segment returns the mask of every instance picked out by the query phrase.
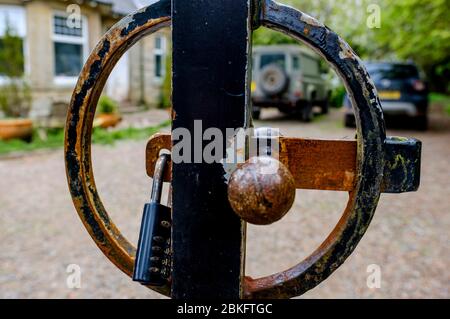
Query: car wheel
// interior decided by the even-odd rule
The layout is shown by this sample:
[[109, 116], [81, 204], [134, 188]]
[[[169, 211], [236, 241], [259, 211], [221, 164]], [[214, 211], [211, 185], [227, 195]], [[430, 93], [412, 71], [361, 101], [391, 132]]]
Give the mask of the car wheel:
[[292, 115], [294, 113], [292, 108], [288, 108], [280, 107], [278, 109], [282, 114], [287, 115]]
[[426, 115], [423, 115], [413, 118], [414, 124], [413, 122], [414, 127], [416, 130], [425, 131], [428, 129], [428, 116]]
[[260, 72], [259, 79], [259, 86], [264, 93], [269, 96], [278, 95], [284, 93], [288, 89], [289, 79], [288, 75], [282, 67], [276, 64], [269, 64], [263, 68]]
[[259, 120], [261, 115], [261, 110], [259, 109], [254, 109], [252, 112], [252, 116], [254, 120]]
[[329, 113], [329, 100], [328, 98], [322, 102], [320, 106], [321, 106], [321, 114], [324, 115]]
[[345, 114], [344, 123], [345, 127], [350, 128], [355, 128], [356, 126], [355, 116], [352, 114]]
[[297, 105], [297, 109], [299, 113], [300, 119], [301, 121], [306, 122], [310, 122], [312, 121], [314, 116], [313, 112], [313, 108], [312, 103], [308, 101], [303, 101], [305, 102], [299, 102]]

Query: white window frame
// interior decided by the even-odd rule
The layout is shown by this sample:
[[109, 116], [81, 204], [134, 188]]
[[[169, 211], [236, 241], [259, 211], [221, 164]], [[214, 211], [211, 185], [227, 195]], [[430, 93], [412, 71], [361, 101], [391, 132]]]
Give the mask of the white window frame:
[[[27, 13], [24, 7], [23, 6], [6, 4], [0, 4], [0, 10], [3, 9], [8, 9], [12, 8], [15, 9], [19, 9], [23, 15], [23, 21], [22, 30], [19, 30], [19, 34], [18, 35], [22, 40], [23, 47], [24, 67], [24, 76], [25, 76], [29, 75], [30, 71], [29, 55], [28, 48], [26, 31], [27, 29]], [[6, 76], [0, 74], [0, 85], [4, 85], [9, 83], [10, 79]]]
[[[53, 53], [53, 66], [54, 68], [56, 59], [55, 44], [56, 42], [60, 43], [77, 44], [82, 46], [82, 63], [84, 64], [88, 57], [89, 53], [89, 49], [88, 24], [87, 17], [83, 15], [81, 16], [82, 30], [82, 36], [80, 37], [56, 34], [55, 29], [54, 21], [56, 16], [65, 17], [69, 17], [69, 14], [63, 11], [54, 11], [52, 15], [51, 24], [51, 33]], [[62, 87], [72, 86], [76, 85], [78, 78], [77, 76], [66, 76], [56, 75], [56, 68], [53, 71], [54, 84], [58, 86], [64, 86]]]
[[[155, 69], [153, 74], [155, 82], [159, 84], [162, 83], [163, 80], [165, 76], [166, 70], [166, 63], [167, 43], [167, 39], [165, 35], [161, 34], [156, 34], [154, 40], [154, 65]], [[156, 76], [156, 59], [157, 55], [161, 57], [161, 76]], [[156, 48], [156, 42], [158, 38], [161, 40], [161, 48]]]

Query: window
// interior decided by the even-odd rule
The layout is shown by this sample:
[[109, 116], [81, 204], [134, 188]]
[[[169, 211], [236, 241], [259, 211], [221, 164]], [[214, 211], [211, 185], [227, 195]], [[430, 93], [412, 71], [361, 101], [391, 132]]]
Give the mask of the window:
[[54, 69], [55, 83], [61, 85], [71, 85], [75, 84], [78, 76], [81, 71], [84, 62], [87, 57], [88, 51], [87, 23], [85, 17], [82, 17], [81, 24], [77, 27], [71, 27], [68, 23], [67, 14], [63, 13], [56, 13], [53, 18], [54, 65]]
[[277, 64], [283, 68], [284, 70], [286, 61], [285, 60], [285, 54], [263, 54], [262, 56], [261, 54], [260, 69], [261, 69], [265, 66], [271, 64]]
[[303, 57], [302, 69], [304, 74], [306, 75], [313, 76], [319, 76], [320, 74], [320, 67], [319, 62], [318, 60], [306, 55], [301, 56]]
[[0, 5], [0, 83], [6, 82], [8, 77], [19, 77], [23, 75], [25, 70], [25, 54], [26, 17], [24, 8], [18, 6], [8, 5]]
[[154, 75], [156, 80], [161, 80], [165, 75], [165, 63], [166, 45], [166, 41], [165, 37], [158, 35], [155, 38], [154, 48], [155, 66], [155, 71]]
[[300, 60], [299, 56], [294, 55], [292, 58], [292, 68], [295, 70], [299, 70], [300, 68]]
[[418, 70], [414, 65], [404, 64], [375, 63], [373, 64], [368, 64], [367, 67], [368, 71], [372, 78], [376, 80], [387, 79], [391, 79], [393, 80], [398, 79], [403, 80], [401, 79], [419, 78], [419, 74]]
[[54, 46], [55, 58], [55, 75], [58, 76], [75, 77], [80, 73], [83, 61], [82, 45], [77, 44], [63, 43], [59, 42], [55, 42]]

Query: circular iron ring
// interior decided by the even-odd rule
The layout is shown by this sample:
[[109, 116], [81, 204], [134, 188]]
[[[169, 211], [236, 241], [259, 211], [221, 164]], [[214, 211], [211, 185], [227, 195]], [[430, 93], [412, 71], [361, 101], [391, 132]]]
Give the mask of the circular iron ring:
[[[84, 225], [95, 242], [105, 255], [120, 269], [129, 276], [132, 277], [136, 250], [120, 232], [109, 217], [100, 199], [95, 183], [91, 158], [91, 139], [93, 122], [98, 101], [108, 77], [117, 62], [127, 50], [143, 37], [171, 25], [171, 6], [170, 1], [162, 1], [141, 10], [124, 18], [106, 33], [90, 56], [83, 69], [72, 97], [66, 124], [65, 149], [66, 170], [70, 192], [75, 206]], [[148, 287], [166, 296], [170, 296], [170, 283], [162, 287]]]
[[259, 9], [259, 24], [284, 33], [306, 44], [331, 64], [344, 83], [354, 106], [357, 128], [357, 174], [355, 188], [350, 194], [348, 203], [344, 213], [337, 225], [328, 237], [315, 252], [299, 264], [285, 271], [259, 279], [253, 279], [249, 277], [244, 278], [243, 293], [245, 298], [259, 299], [264, 298], [291, 298], [302, 294], [318, 285], [339, 267], [354, 250], [369, 226], [375, 212], [381, 192], [381, 185], [384, 168], [384, 144], [386, 137], [384, 120], [380, 102], [374, 85], [361, 61], [346, 42], [320, 22], [313, 18], [291, 7], [282, 5], [272, 1], [265, 0]]

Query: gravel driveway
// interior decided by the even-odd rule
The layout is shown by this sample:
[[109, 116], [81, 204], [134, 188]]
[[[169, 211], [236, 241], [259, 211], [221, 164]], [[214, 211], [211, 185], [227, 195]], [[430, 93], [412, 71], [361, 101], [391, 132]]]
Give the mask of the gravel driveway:
[[[160, 296], [133, 282], [118, 270], [102, 255], [86, 232], [76, 214], [67, 189], [62, 150], [30, 154], [21, 158], [0, 159], [0, 298], [161, 298]], [[368, 232], [347, 262], [320, 286], [303, 296], [307, 298], [428, 298], [432, 297], [449, 298], [450, 275], [448, 269], [450, 265], [449, 237], [450, 229], [450, 120], [440, 112], [432, 116], [431, 130], [425, 133], [399, 130], [390, 131], [389, 134], [416, 137], [423, 141], [424, 147], [421, 188], [419, 192], [399, 195], [383, 195], [373, 222]], [[338, 220], [344, 208], [348, 196], [344, 192], [298, 191], [295, 207], [281, 222], [269, 227], [249, 227], [248, 241], [247, 274], [255, 277], [279, 271], [295, 264], [314, 250], [331, 230]], [[142, 208], [150, 192], [150, 181], [145, 174], [144, 159], [145, 141], [125, 141], [112, 146], [95, 146], [93, 150], [97, 185], [106, 207], [122, 232], [134, 243], [137, 239]], [[280, 116], [276, 111], [270, 110], [263, 114], [263, 119], [258, 125], [279, 127], [284, 135], [305, 137], [352, 138], [355, 131], [342, 128], [340, 115], [337, 111], [309, 125]], [[78, 264], [82, 269], [81, 289], [68, 289], [66, 283], [68, 274], [66, 270], [69, 264]], [[367, 266], [375, 264], [381, 268], [381, 289], [367, 288]], [[168, 116], [166, 112], [154, 111], [146, 115], [159, 120]]]

